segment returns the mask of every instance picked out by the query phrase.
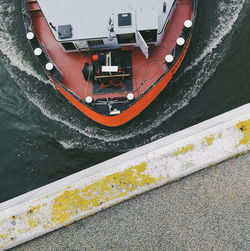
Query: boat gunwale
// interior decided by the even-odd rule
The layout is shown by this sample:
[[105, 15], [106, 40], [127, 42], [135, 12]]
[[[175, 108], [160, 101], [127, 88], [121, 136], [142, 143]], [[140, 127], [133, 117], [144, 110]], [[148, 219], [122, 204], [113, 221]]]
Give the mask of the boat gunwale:
[[[192, 16], [191, 20], [193, 24], [191, 28], [186, 30], [187, 34], [183, 34], [184, 28], [180, 35], [185, 39], [185, 43], [178, 51], [177, 55], [176, 52], [178, 46], [176, 45], [170, 53], [171, 55], [175, 54], [175, 59], [167, 70], [153, 83], [145, 90], [139, 95], [131, 102], [127, 105], [123, 112], [117, 115], [106, 115], [96, 112], [93, 107], [93, 104], [89, 104], [77, 95], [64, 85], [61, 81], [61, 73], [58, 69], [56, 65], [50, 57], [48, 52], [42, 48], [43, 53], [48, 60], [52, 62], [55, 67], [55, 71], [59, 73], [59, 77], [56, 77], [46, 70], [45, 65], [37, 58], [39, 62], [42, 66], [46, 75], [53, 84], [59, 86], [67, 92], [74, 98], [84, 106], [89, 109], [94, 113], [110, 119], [114, 118], [118, 116], [119, 117], [130, 108], [135, 105], [141, 99], [155, 87], [166, 75], [171, 74], [169, 81], [167, 81], [164, 87], [168, 84], [180, 66], [183, 59], [184, 59], [185, 54], [178, 65], [180, 58], [183, 54], [183, 51], [187, 50], [192, 36], [197, 14], [198, 1], [192, 0]], [[35, 37], [34, 37], [33, 41], [37, 42], [36, 44], [43, 48], [42, 44], [35, 33], [34, 28], [32, 23], [32, 19], [31, 14], [28, 8], [28, 4], [27, 0], [22, 0], [22, 10], [24, 22], [26, 33], [33, 32]], [[86, 113], [82, 111], [86, 116], [95, 121], [107, 126], [114, 127], [106, 123], [105, 124], [97, 121], [94, 117], [86, 115]], [[119, 126], [124, 124], [128, 122], [138, 115], [136, 113], [133, 117], [126, 121], [114, 126]], [[31, 40], [27, 40], [33, 50], [37, 47], [34, 47]], [[144, 107], [139, 113], [143, 111], [152, 101]], [[66, 97], [71, 103], [72, 103], [70, 99]], [[123, 97], [117, 97], [113, 100]], [[168, 25], [167, 24], [165, 28], [166, 30]], [[75, 107], [81, 110], [78, 106]], [[58, 90], [64, 95], [62, 91]], [[94, 101], [100, 100], [99, 98]], [[177, 0], [177, 4], [180, 0]], [[156, 96], [158, 96], [161, 90]]]

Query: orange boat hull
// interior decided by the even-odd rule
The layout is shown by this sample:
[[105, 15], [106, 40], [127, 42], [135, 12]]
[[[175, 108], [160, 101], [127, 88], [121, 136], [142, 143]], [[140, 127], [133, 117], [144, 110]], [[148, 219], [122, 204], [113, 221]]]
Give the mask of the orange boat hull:
[[[43, 55], [47, 56], [47, 59], [53, 62], [57, 70], [57, 77], [47, 70], [44, 71], [48, 77], [64, 97], [72, 103], [75, 107], [92, 120], [102, 125], [110, 127], [117, 127], [125, 124], [133, 119], [149, 106], [153, 101], [168, 84], [180, 66], [186, 54], [191, 40], [192, 34], [191, 30], [186, 36], [186, 41], [184, 46], [179, 50], [175, 60], [166, 73], [163, 68], [165, 56], [175, 50], [176, 46], [176, 39], [183, 33], [183, 24], [186, 19], [190, 19], [193, 21], [196, 14], [197, 4], [191, 0], [177, 0], [177, 6], [166, 29], [166, 34], [160, 46], [151, 48], [152, 55], [148, 61], [137, 48], [131, 51], [132, 59], [133, 78], [132, 83], [134, 98], [133, 102], [127, 103], [118, 115], [109, 115], [96, 111], [94, 105], [85, 103], [86, 97], [91, 96], [94, 101], [109, 99], [126, 99], [127, 95], [130, 91], [118, 91], [115, 93], [110, 92], [109, 94], [95, 93], [91, 82], [85, 81], [81, 72], [84, 62], [89, 62], [90, 59], [85, 55], [79, 52], [71, 53], [64, 52], [57, 42], [49, 27], [49, 26], [41, 11], [38, 4], [30, 0], [23, 0], [24, 9], [26, 8], [25, 17], [26, 32], [33, 31], [37, 38], [37, 43], [31, 43], [33, 50], [38, 45], [42, 45]], [[145, 73], [149, 73], [150, 77], [146, 78]], [[43, 57], [43, 61], [46, 61], [46, 57]], [[45, 62], [40, 62], [43, 66]]]
[[112, 127], [117, 127], [125, 124], [130, 121], [137, 116], [157, 97], [170, 81], [180, 66], [187, 52], [190, 43], [191, 37], [190, 37], [188, 42], [186, 46], [181, 55], [170, 71], [147, 93], [135, 103], [126, 110], [120, 114], [112, 116], [107, 116], [97, 113], [84, 105], [80, 102], [72, 95], [55, 81], [48, 75], [49, 78], [56, 87], [64, 97], [70, 101], [74, 106], [88, 117], [96, 122], [105, 126]]

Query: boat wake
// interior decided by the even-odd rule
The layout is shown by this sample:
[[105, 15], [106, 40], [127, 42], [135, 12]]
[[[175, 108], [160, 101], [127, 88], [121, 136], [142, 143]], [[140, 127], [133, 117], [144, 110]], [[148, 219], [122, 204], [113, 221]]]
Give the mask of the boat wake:
[[[46, 78], [41, 75], [39, 75], [27, 61], [27, 59], [25, 59], [23, 54], [21, 48], [17, 46], [18, 44], [19, 36], [23, 35], [19, 33], [14, 33], [14, 27], [12, 26], [14, 22], [13, 19], [14, 13], [18, 10], [16, 10], [14, 1], [1, 1], [0, 8], [0, 20], [1, 24], [0, 47], [1, 52], [6, 56], [9, 60], [10, 65], [16, 67], [23, 72], [38, 79], [38, 80], [46, 82]], [[13, 34], [10, 34], [11, 29], [13, 32]], [[21, 29], [22, 31], [23, 33], [23, 29]]]
[[[226, 35], [230, 34], [236, 21], [239, 19], [239, 16], [246, 1], [247, 0], [235, 0], [231, 1], [228, 5], [228, 1], [223, 0], [225, 1], [220, 1], [218, 5], [218, 10], [219, 14], [223, 14], [219, 18], [219, 22], [215, 29], [213, 31], [209, 40], [208, 41], [207, 45], [204, 49], [200, 56], [193, 61], [184, 71], [184, 73], [190, 70], [194, 67], [196, 66], [209, 55], [213, 53], [213, 50], [219, 46], [223, 41]], [[225, 14], [222, 13], [226, 13], [226, 16]]]
[[[14, 17], [18, 16], [20, 11], [16, 6], [16, 0], [0, 0], [0, 20], [1, 24], [0, 41], [0, 51], [4, 56], [5, 66], [24, 94], [28, 101], [34, 105], [40, 110], [41, 114], [50, 120], [52, 125], [57, 124], [53, 127], [55, 132], [55, 137], [62, 147], [66, 149], [81, 148], [86, 148], [90, 151], [104, 148], [108, 151], [126, 151], [137, 146], [148, 142], [164, 136], [154, 130], [163, 124], [167, 124], [168, 119], [173, 116], [176, 112], [189, 104], [190, 100], [197, 96], [199, 92], [214, 73], [226, 54], [230, 37], [239, 21], [240, 16], [244, 5], [247, 0], [223, 0], [211, 3], [204, 3], [203, 6], [207, 5], [206, 12], [213, 13], [209, 20], [201, 19], [197, 18], [197, 31], [200, 25], [206, 26], [207, 34], [200, 38], [196, 31], [192, 40], [197, 40], [197, 47], [192, 55], [188, 55], [193, 59], [189, 65], [184, 68], [183, 73], [179, 73], [174, 81], [183, 82], [183, 89], [178, 90], [173, 97], [164, 103], [160, 102], [161, 109], [154, 114], [142, 119], [136, 119], [126, 126], [122, 128], [111, 129], [98, 127], [96, 124], [85, 118], [82, 114], [77, 111], [55, 92], [53, 97], [44, 94], [43, 88], [45, 83], [48, 83], [43, 74], [33, 67], [34, 63], [33, 55], [24, 38], [20, 39], [23, 35], [24, 29], [14, 29], [17, 25], [21, 26]], [[50, 86], [49, 92], [53, 91]], [[146, 135], [142, 141], [143, 135]]]

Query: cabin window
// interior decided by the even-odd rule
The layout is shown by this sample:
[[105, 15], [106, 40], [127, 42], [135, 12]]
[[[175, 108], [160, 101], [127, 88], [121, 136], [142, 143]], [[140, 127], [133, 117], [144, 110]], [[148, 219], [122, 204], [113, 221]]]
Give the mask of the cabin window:
[[118, 26], [130, 26], [132, 23], [131, 17], [131, 13], [124, 13], [122, 14], [118, 14]]
[[128, 33], [130, 34], [125, 34], [117, 35], [117, 39], [119, 44], [135, 43], [136, 43], [135, 34], [136, 33]]
[[145, 41], [146, 42], [156, 42], [157, 40], [157, 30], [142, 30], [144, 31], [140, 31], [140, 33]]
[[76, 49], [75, 45], [71, 42], [66, 42], [68, 43], [61, 43], [62, 47], [63, 46], [66, 51], [71, 51], [76, 50]]
[[89, 48], [90, 47], [100, 46], [104, 45], [104, 44], [103, 40], [91, 40], [93, 41], [88, 41]]

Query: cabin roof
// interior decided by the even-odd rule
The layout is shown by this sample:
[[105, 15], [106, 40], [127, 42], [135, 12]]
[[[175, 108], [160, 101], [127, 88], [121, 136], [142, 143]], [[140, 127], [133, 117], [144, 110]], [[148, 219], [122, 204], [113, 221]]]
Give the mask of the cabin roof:
[[[174, 0], [116, 0], [92, 0], [88, 1], [80, 0], [37, 0], [48, 23], [50, 23], [58, 30], [55, 31], [50, 27], [55, 36], [58, 41], [77, 40], [100, 38], [107, 38], [109, 35], [109, 19], [112, 18], [114, 25], [118, 30], [116, 22], [118, 21], [117, 17], [119, 13], [131, 13], [133, 22], [131, 26], [123, 27], [119, 27], [119, 33], [126, 33], [138, 29], [137, 23], [141, 30], [145, 26], [145, 30], [156, 26], [157, 22], [158, 31], [162, 29], [172, 7]], [[64, 25], [72, 27], [72, 38], [59, 38], [58, 27]], [[166, 13], [163, 12], [163, 5], [166, 1]]]

